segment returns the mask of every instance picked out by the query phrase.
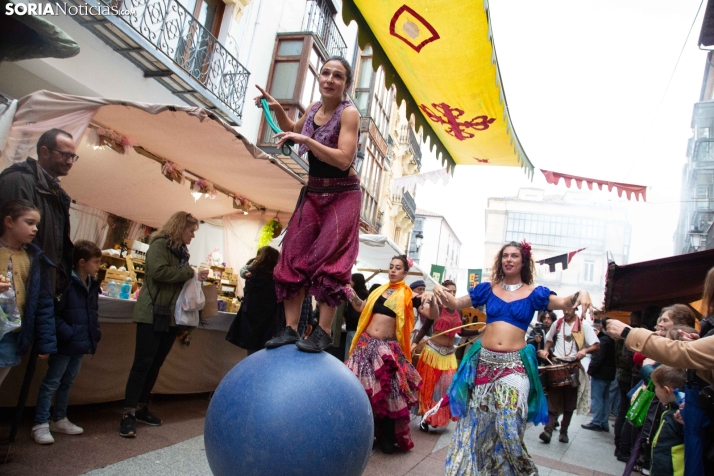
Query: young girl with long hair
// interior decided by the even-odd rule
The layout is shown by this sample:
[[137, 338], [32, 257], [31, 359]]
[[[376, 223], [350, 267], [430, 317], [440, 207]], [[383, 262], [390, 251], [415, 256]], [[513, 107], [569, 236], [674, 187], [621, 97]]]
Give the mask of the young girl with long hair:
[[0, 307], [4, 315], [0, 320], [0, 386], [11, 368], [19, 364], [22, 356], [32, 347], [40, 358], [47, 358], [49, 354], [57, 352], [54, 312], [54, 292], [50, 277], [50, 271], [54, 266], [41, 249], [32, 243], [37, 231], [41, 217], [37, 208], [30, 201], [20, 200], [12, 200], [4, 203], [0, 208], [0, 296]]

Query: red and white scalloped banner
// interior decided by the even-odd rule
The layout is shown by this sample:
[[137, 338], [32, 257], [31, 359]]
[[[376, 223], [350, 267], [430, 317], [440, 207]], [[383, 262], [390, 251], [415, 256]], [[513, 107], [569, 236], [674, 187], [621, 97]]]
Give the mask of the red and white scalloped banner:
[[562, 178], [567, 187], [571, 187], [572, 181], [576, 182], [578, 188], [582, 189], [582, 183], [585, 182], [590, 190], [594, 189], [592, 184], [596, 184], [601, 191], [605, 185], [610, 192], [615, 187], [620, 197], [625, 193], [628, 200], [632, 199], [633, 194], [638, 201], [641, 195], [642, 201], [646, 201], [646, 186], [630, 184], [599, 180], [553, 172], [541, 169], [541, 171], [549, 184], [557, 185]]

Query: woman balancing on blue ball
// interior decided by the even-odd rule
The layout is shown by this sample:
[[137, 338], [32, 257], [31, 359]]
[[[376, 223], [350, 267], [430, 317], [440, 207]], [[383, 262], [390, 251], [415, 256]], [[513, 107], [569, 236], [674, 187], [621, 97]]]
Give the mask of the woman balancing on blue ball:
[[490, 282], [481, 283], [471, 290], [470, 295], [456, 298], [440, 285], [435, 286], [434, 293], [437, 299], [447, 303], [452, 310], [487, 305], [487, 323], [481, 340], [474, 344], [464, 357], [449, 388], [446, 399], [453, 415], [459, 418], [447, 455], [445, 475], [503, 474], [514, 475], [537, 474], [537, 469], [522, 441], [527, 422], [548, 423], [548, 406], [538, 376], [536, 355], [533, 346], [525, 346], [525, 334], [535, 311], [549, 309], [571, 309], [582, 305], [584, 311], [593, 309], [589, 294], [584, 290], [567, 297], [557, 297], [547, 288], [533, 285], [534, 267], [530, 245], [525, 241], [521, 243], [511, 242], [503, 246], [495, 258]]
[[[364, 301], [355, 295], [351, 299], [355, 308], [361, 312], [359, 323], [346, 364], [360, 380], [370, 399], [375, 420], [376, 435], [383, 453], [392, 453], [395, 449], [395, 442], [404, 452], [414, 446], [410, 437], [409, 425], [410, 417], [409, 407], [417, 402], [421, 378], [408, 357], [410, 353], [410, 338], [414, 324], [412, 290], [404, 281], [412, 261], [403, 255], [391, 259], [389, 270], [389, 282], [379, 287]], [[428, 302], [434, 297], [429, 291], [422, 294], [422, 302]], [[432, 306], [432, 319], [438, 318], [436, 306]]]
[[[308, 184], [303, 189], [287, 229], [279, 262], [274, 271], [277, 300], [284, 303], [287, 326], [275, 337], [265, 344], [270, 349], [295, 342], [301, 351], [320, 352], [333, 344], [330, 334], [336, 307], [348, 297], [352, 266], [357, 258], [359, 246], [358, 236], [361, 199], [360, 181], [352, 165], [356, 156], [358, 144], [359, 113], [344, 96], [353, 81], [353, 72], [349, 63], [342, 57], [331, 57], [323, 65], [318, 78], [321, 100], [310, 105], [305, 114], [296, 123], [288, 117], [281, 105], [264, 90], [258, 87], [262, 95], [255, 98], [258, 106], [263, 99], [275, 113], [278, 124], [284, 132], [276, 134], [278, 149], [287, 143], [299, 144], [299, 155], [308, 154], [309, 170]], [[319, 324], [306, 340], [300, 340], [297, 331], [302, 303], [307, 289], [318, 302], [320, 313]]]

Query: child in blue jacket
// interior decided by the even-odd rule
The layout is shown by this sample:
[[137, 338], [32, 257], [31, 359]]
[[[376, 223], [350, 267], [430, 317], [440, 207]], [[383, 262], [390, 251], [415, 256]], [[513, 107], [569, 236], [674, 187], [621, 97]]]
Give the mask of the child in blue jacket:
[[686, 381], [686, 370], [660, 365], [651, 373], [651, 379], [655, 385], [655, 394], [665, 408], [661, 416], [660, 421], [656, 423], [655, 435], [652, 441], [652, 452], [650, 472], [650, 476], [680, 476], [684, 474], [684, 442], [683, 425], [674, 418], [678, 407], [676, 401], [677, 391], [684, 388]]
[[[74, 243], [73, 262], [73, 271], [70, 285], [56, 305], [55, 314], [58, 353], [49, 356], [48, 369], [39, 392], [36, 409], [35, 425], [32, 429], [32, 439], [39, 444], [52, 444], [54, 440], [51, 432], [75, 435], [83, 433], [83, 429], [69, 421], [66, 416], [70, 390], [75, 379], [78, 375], [84, 354], [94, 354], [101, 335], [98, 319], [98, 309], [99, 283], [94, 277], [100, 267], [101, 251], [93, 242], [82, 240]], [[50, 421], [50, 408], [53, 392], [56, 392], [54, 409]]]
[[0, 386], [11, 368], [20, 364], [22, 356], [31, 348], [43, 359], [57, 350], [56, 343], [54, 313], [54, 294], [50, 279], [50, 271], [54, 266], [41, 249], [32, 243], [37, 231], [37, 227], [41, 219], [39, 211], [32, 203], [25, 200], [11, 200], [3, 203], [0, 207], [0, 311], [0, 382]]

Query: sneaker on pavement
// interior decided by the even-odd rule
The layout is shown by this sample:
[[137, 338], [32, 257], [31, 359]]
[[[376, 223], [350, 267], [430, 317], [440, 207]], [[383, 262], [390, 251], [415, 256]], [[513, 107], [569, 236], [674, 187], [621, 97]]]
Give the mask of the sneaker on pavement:
[[609, 427], [601, 426], [600, 429], [601, 432], [608, 432], [609, 434]]
[[275, 337], [267, 341], [265, 345], [266, 349], [271, 349], [279, 347], [288, 344], [292, 344], [298, 342], [300, 338], [297, 332], [291, 327], [287, 326]]
[[329, 334], [327, 334], [318, 324], [307, 339], [301, 340], [296, 343], [297, 348], [302, 351], [312, 353], [318, 353], [332, 346], [333, 341]]
[[559, 442], [563, 443], [567, 443], [569, 442], [569, 438], [567, 432], [562, 432], [561, 430], [559, 437]]
[[137, 433], [136, 428], [136, 417], [129, 413], [125, 413], [121, 421], [120, 426], [120, 436], [127, 438], [132, 438], [136, 437]]
[[77, 435], [82, 434], [84, 430], [80, 427], [72, 423], [71, 423], [66, 417], [58, 421], [51, 421], [49, 425], [50, 431], [70, 435]]
[[596, 423], [591, 422], [590, 423], [581, 425], [581, 428], [588, 430], [595, 431], [602, 431], [601, 428], [603, 428], [599, 425], [594, 424]]
[[55, 441], [50, 432], [49, 423], [44, 423], [33, 426], [31, 434], [32, 438], [37, 444], [46, 445], [53, 444]]
[[150, 411], [149, 413], [148, 407], [145, 406], [140, 409], [137, 409], [135, 413], [136, 420], [145, 424], [152, 426], [161, 426], [162, 420], [154, 415]]
[[539, 436], [540, 439], [545, 443], [550, 443], [552, 436], [552, 429], [546, 427], [546, 428]]

